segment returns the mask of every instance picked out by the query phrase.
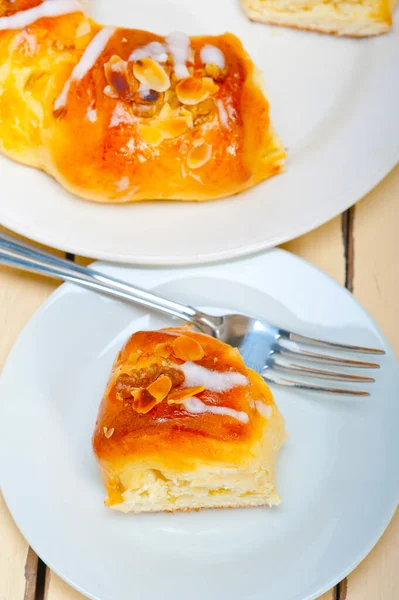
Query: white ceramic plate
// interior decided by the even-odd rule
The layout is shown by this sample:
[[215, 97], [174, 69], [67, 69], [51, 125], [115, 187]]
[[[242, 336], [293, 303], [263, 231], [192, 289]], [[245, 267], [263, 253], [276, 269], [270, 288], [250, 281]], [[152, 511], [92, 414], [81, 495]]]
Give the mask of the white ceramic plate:
[[129, 0], [97, 0], [91, 3], [94, 17], [102, 22], [152, 30], [163, 34], [175, 30], [183, 30], [190, 34], [215, 34], [230, 30], [239, 36], [264, 74], [272, 109], [272, 118], [288, 150], [287, 172], [235, 197], [207, 203], [146, 203], [117, 206], [106, 206], [85, 202], [69, 194], [46, 175], [20, 166], [0, 157], [1, 190], [0, 195], [0, 223], [30, 238], [77, 254], [121, 262], [145, 264], [177, 264], [200, 263], [240, 256], [275, 245], [304, 233], [327, 221], [356, 202], [383, 178], [399, 159], [399, 79], [397, 75], [399, 60], [399, 18], [391, 33], [375, 39], [353, 40], [271, 27], [249, 22], [241, 11], [238, 0]]
[[399, 374], [397, 361], [379, 329], [348, 292], [308, 264], [278, 249], [262, 256], [224, 265], [182, 270], [145, 270], [99, 265], [100, 269], [182, 301], [208, 307], [247, 311], [302, 332], [387, 349], [370, 398], [358, 400], [307, 395], [274, 387], [275, 397], [285, 417], [290, 438], [278, 458], [278, 486], [284, 501], [277, 509], [212, 510], [188, 514], [121, 515], [102, 506], [105, 494], [91, 447], [91, 437], [101, 396], [116, 352], [129, 334], [138, 329], [165, 326], [172, 321], [68, 284], [59, 288], [30, 321], [11, 353], [1, 379], [1, 472], [3, 493], [17, 525], [39, 556], [70, 584], [95, 600], [138, 598], [142, 600], [202, 600], [207, 597], [222, 600], [310, 600], [335, 584], [362, 560], [381, 536], [397, 505], [399, 489], [397, 473], [399, 405], [397, 401]]

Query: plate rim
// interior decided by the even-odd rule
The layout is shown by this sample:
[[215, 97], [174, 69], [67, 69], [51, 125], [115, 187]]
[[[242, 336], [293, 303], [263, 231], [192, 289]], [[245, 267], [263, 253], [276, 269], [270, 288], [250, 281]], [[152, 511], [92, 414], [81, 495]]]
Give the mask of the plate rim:
[[[288, 161], [300, 151], [301, 156], [311, 155], [313, 165], [316, 155], [322, 154], [322, 163], [317, 165], [316, 173], [321, 173], [320, 179], [324, 181], [330, 171], [329, 166], [346, 168], [342, 173], [351, 172], [352, 176], [344, 175], [342, 184], [323, 199], [323, 185], [317, 184], [317, 196], [312, 196], [310, 183], [305, 185], [303, 194], [313, 197], [302, 212], [310, 217], [287, 220], [283, 215], [278, 215], [274, 226], [267, 230], [257, 227], [253, 235], [242, 235], [236, 222], [245, 211], [245, 207], [233, 210], [232, 231], [237, 234], [219, 243], [208, 244], [197, 239], [191, 244], [185, 241], [170, 250], [165, 240], [154, 249], [148, 245], [135, 243], [127, 241], [105, 247], [104, 242], [94, 233], [87, 237], [84, 227], [78, 227], [78, 240], [71, 233], [79, 214], [79, 205], [90, 206], [85, 212], [96, 219], [96, 211], [91, 211], [90, 202], [73, 196], [64, 202], [76, 202], [75, 206], [65, 208], [61, 199], [61, 211], [51, 211], [49, 224], [44, 223], [37, 235], [38, 222], [27, 217], [22, 222], [19, 214], [11, 209], [12, 202], [0, 201], [0, 224], [19, 234], [48, 246], [77, 255], [124, 264], [154, 266], [187, 266], [199, 264], [210, 264], [252, 255], [303, 235], [329, 221], [355, 204], [378, 185], [399, 162], [399, 125], [393, 115], [393, 108], [399, 101], [399, 82], [391, 78], [395, 62], [399, 57], [399, 10], [394, 10], [392, 29], [386, 35], [363, 40], [333, 40], [334, 44], [356, 43], [356, 53], [361, 46], [364, 52], [382, 63], [375, 69], [362, 97], [346, 114], [344, 125], [334, 121], [328, 125], [330, 112], [339, 106], [341, 112], [345, 105], [334, 103], [314, 127], [320, 132], [320, 127], [328, 127], [320, 141], [308, 133], [288, 152]], [[278, 196], [280, 204], [288, 200], [292, 211], [291, 196], [296, 194], [293, 184], [301, 185], [301, 173], [310, 178], [309, 165], [293, 159], [287, 170], [287, 176], [296, 169], [294, 176]], [[186, 206], [192, 204], [194, 208], [184, 212], [184, 227], [211, 204], [225, 203], [228, 212], [230, 198], [200, 202], [183, 202]], [[290, 36], [302, 36], [307, 39], [317, 39], [317, 48], [322, 42], [322, 34], [284, 29], [277, 30], [286, 36], [288, 47], [296, 41]], [[248, 199], [254, 211], [259, 207], [262, 194], [266, 196], [268, 183], [272, 186], [270, 196], [276, 193], [274, 186], [276, 177], [269, 182], [265, 181], [244, 193], [251, 192], [259, 186], [265, 186], [258, 194]], [[358, 137], [366, 119], [370, 123], [367, 140], [373, 135], [378, 138], [378, 148]], [[159, 213], [155, 204], [152, 211], [142, 213], [145, 228], [149, 229]], [[116, 206], [120, 209], [123, 205], [103, 204], [110, 212], [100, 213], [99, 235], [103, 233], [104, 222]], [[345, 150], [349, 134], [354, 141], [349, 146], [350, 152], [343, 163], [335, 164], [337, 150], [341, 153]], [[63, 216], [67, 217], [66, 226], [53, 230], [51, 225], [55, 219], [62, 221]], [[389, 82], [389, 101], [381, 118], [381, 108]], [[0, 158], [0, 170], [9, 162], [16, 163], [2, 154]], [[274, 104], [278, 102], [278, 97], [270, 97], [272, 121]], [[46, 189], [46, 195], [52, 193], [57, 204], [57, 191]], [[228, 27], [241, 27], [236, 17]], [[35, 193], [40, 195], [40, 184], [35, 184]], [[325, 203], [327, 210], [316, 208]], [[120, 217], [116, 216], [115, 225], [120, 224]], [[58, 188], [65, 191], [60, 184], [53, 181]], [[128, 217], [134, 219], [134, 208]], [[357, 151], [361, 146], [364, 150], [363, 155]], [[243, 197], [239, 202], [244, 203], [248, 200]], [[207, 217], [201, 217], [201, 226]], [[244, 45], [249, 40], [243, 37]], [[126, 205], [132, 207], [135, 203]]]
[[271, 239], [251, 245], [240, 246], [234, 249], [193, 255], [187, 258], [176, 256], [167, 258], [161, 255], [151, 258], [133, 254], [112, 252], [104, 250], [93, 251], [88, 248], [73, 244], [65, 244], [60, 248], [50, 234], [37, 234], [28, 226], [24, 227], [10, 219], [4, 219], [1, 213], [1, 203], [0, 207], [0, 225], [20, 235], [43, 245], [68, 253], [88, 258], [93, 258], [97, 262], [104, 262], [117, 263], [133, 267], [143, 265], [149, 267], [187, 267], [199, 265], [210, 265], [252, 256], [277, 247], [308, 233], [329, 222], [364, 199], [366, 195], [376, 188], [399, 164], [399, 137], [397, 147], [393, 153], [390, 162], [376, 171], [371, 184], [366, 184], [352, 199], [345, 202], [344, 207], [328, 217], [316, 218], [306, 229], [299, 227], [294, 233], [277, 235]]
[[[341, 570], [330, 578], [326, 583], [306, 596], [301, 597], [301, 600], [316, 600], [319, 596], [328, 591], [352, 572], [370, 553], [384, 534], [396, 512], [399, 502], [399, 479], [396, 492], [397, 498], [393, 500], [391, 508], [376, 528], [376, 533], [346, 568]], [[374, 318], [353, 295], [353, 294], [329, 275], [303, 258], [281, 248], [275, 248], [263, 253], [265, 255], [275, 254], [280, 255], [286, 255], [310, 269], [316, 271], [343, 292], [346, 293], [377, 330], [385, 349], [390, 355], [399, 380], [399, 361], [388, 340]], [[21, 343], [26, 330], [35, 325], [37, 320], [41, 318], [47, 307], [61, 296], [70, 288], [77, 287], [73, 283], [65, 282], [52, 292], [33, 314], [20, 332], [7, 357], [0, 375], [0, 391], [3, 385], [3, 375], [12, 356]], [[44, 553], [38, 552], [36, 544], [32, 545], [29, 539], [23, 532], [19, 525], [19, 519], [15, 517], [8, 501], [7, 491], [1, 485], [1, 491], [6, 505], [15, 524], [29, 545], [53, 572], [69, 585], [92, 600], [104, 600], [101, 596], [94, 595], [68, 577], [63, 575], [61, 569], [54, 565], [52, 561], [47, 559]], [[138, 267], [131, 265], [113, 264], [97, 261], [92, 264], [95, 268], [107, 270], [120, 267], [134, 269]], [[247, 257], [242, 260], [249, 260], [261, 258], [262, 254], [254, 257]], [[154, 270], [144, 266], [144, 271]], [[180, 269], [174, 270], [177, 274]], [[242, 262], [238, 260], [230, 262]]]

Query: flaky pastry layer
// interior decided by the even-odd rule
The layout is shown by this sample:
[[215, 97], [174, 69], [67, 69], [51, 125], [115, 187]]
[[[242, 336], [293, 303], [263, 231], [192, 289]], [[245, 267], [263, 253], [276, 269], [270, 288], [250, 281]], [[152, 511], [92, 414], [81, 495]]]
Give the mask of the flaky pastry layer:
[[348, 0], [337, 2], [326, 0], [241, 0], [243, 8], [251, 20], [277, 25], [334, 34], [342, 36], [361, 37], [375, 36], [387, 32], [392, 24], [392, 12], [397, 0], [363, 0], [359, 2]]

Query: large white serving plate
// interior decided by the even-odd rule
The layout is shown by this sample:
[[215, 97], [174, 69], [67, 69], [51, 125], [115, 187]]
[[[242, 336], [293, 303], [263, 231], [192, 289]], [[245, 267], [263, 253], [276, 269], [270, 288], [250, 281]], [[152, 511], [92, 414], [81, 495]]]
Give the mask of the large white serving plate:
[[380, 537], [397, 507], [399, 492], [398, 470], [399, 372], [397, 361], [378, 327], [348, 292], [305, 262], [279, 249], [263, 255], [226, 264], [190, 269], [136, 269], [97, 264], [98, 269], [181, 301], [209, 308], [248, 312], [306, 334], [371, 346], [380, 346], [386, 350], [368, 399], [305, 394], [274, 386], [274, 396], [285, 418], [289, 437], [279, 456], [277, 465], [278, 487], [284, 502], [276, 508], [213, 510], [183, 514], [122, 515], [102, 506], [105, 493], [91, 447], [91, 437], [100, 400], [116, 353], [128, 335], [137, 330], [171, 325], [173, 321], [68, 284], [60, 287], [30, 321], [9, 356], [0, 383], [1, 408], [0, 467], [2, 491], [16, 523], [35, 551], [66, 581], [94, 600], [138, 599], [143, 600], [312, 600], [340, 580], [363, 559]]
[[230, 30], [239, 36], [264, 74], [271, 105], [272, 118], [288, 151], [287, 172], [235, 197], [206, 203], [150, 202], [118, 206], [98, 205], [81, 200], [68, 193], [43, 173], [19, 166], [0, 156], [0, 224], [48, 245], [79, 254], [113, 261], [146, 264], [173, 264], [196, 263], [241, 256], [291, 239], [327, 221], [357, 201], [383, 178], [399, 159], [399, 76], [399, 24], [397, 19], [391, 33], [374, 39], [356, 40], [276, 28], [249, 22], [241, 11], [238, 0], [128, 0], [98, 0], [90, 3], [95, 18], [102, 22], [152, 30], [163, 34], [175, 30], [183, 30], [190, 34], [216, 34]]

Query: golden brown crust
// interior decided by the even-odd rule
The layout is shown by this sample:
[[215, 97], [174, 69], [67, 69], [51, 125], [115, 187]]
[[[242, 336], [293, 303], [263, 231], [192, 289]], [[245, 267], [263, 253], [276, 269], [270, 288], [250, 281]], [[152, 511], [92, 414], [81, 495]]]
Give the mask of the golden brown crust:
[[[205, 200], [237, 193], [282, 170], [284, 153], [281, 143], [270, 126], [268, 103], [259, 87], [253, 64], [237, 38], [230, 34], [192, 38], [191, 74], [207, 88], [203, 101], [194, 105], [179, 102], [178, 84], [170, 61], [162, 66], [170, 80], [170, 86], [166, 91], [151, 93], [151, 101], [143, 100], [138, 88], [140, 73], [136, 62], [128, 59], [134, 50], [154, 41], [163, 42], [164, 38], [148, 32], [120, 28], [112, 35], [94, 65], [79, 81], [72, 81], [65, 106], [54, 106], [74, 68], [79, 62], [85, 49], [102, 28], [79, 12], [71, 14], [38, 20], [21, 31], [0, 31], [0, 55], [5, 63], [0, 76], [0, 148], [15, 160], [41, 168], [55, 177], [68, 189], [85, 198], [101, 202], [124, 202], [147, 199]], [[200, 58], [200, 49], [207, 44], [215, 45], [222, 51], [226, 62], [224, 71], [205, 67]], [[39, 4], [36, 0], [20, 0], [11, 5], [5, 0], [0, 0], [0, 16]], [[172, 112], [163, 109], [167, 104]]]
[[[248, 376], [248, 371], [237, 351], [215, 339], [185, 328], [159, 331], [139, 332], [132, 336], [117, 357], [111, 378], [101, 405], [93, 442], [98, 459], [109, 459], [116, 456], [143, 455], [161, 452], [163, 447], [185, 448], [211, 459], [213, 452], [213, 443], [248, 442], [261, 433], [259, 426], [261, 419], [248, 403], [253, 394], [268, 403], [274, 404], [272, 396], [266, 385], [260, 391], [253, 375], [247, 387], [238, 386], [222, 393], [206, 390], [196, 396], [208, 404], [231, 408], [237, 411], [250, 411], [253, 417], [247, 425], [230, 417], [207, 413], [196, 415], [188, 413], [181, 404], [169, 404], [166, 400], [156, 405], [146, 414], [142, 414], [133, 409], [134, 398], [124, 393], [124, 398], [118, 398], [117, 390], [127, 371], [133, 373], [133, 382], [138, 386], [148, 386], [162, 375], [170, 375], [183, 361], [174, 354], [166, 359], [155, 351], [160, 344], [172, 344], [177, 337], [188, 337], [200, 343], [205, 353], [203, 358], [194, 362], [198, 365], [217, 372], [234, 372]], [[103, 434], [104, 427], [115, 431], [109, 440]], [[172, 391], [180, 390], [184, 385], [173, 385]]]

